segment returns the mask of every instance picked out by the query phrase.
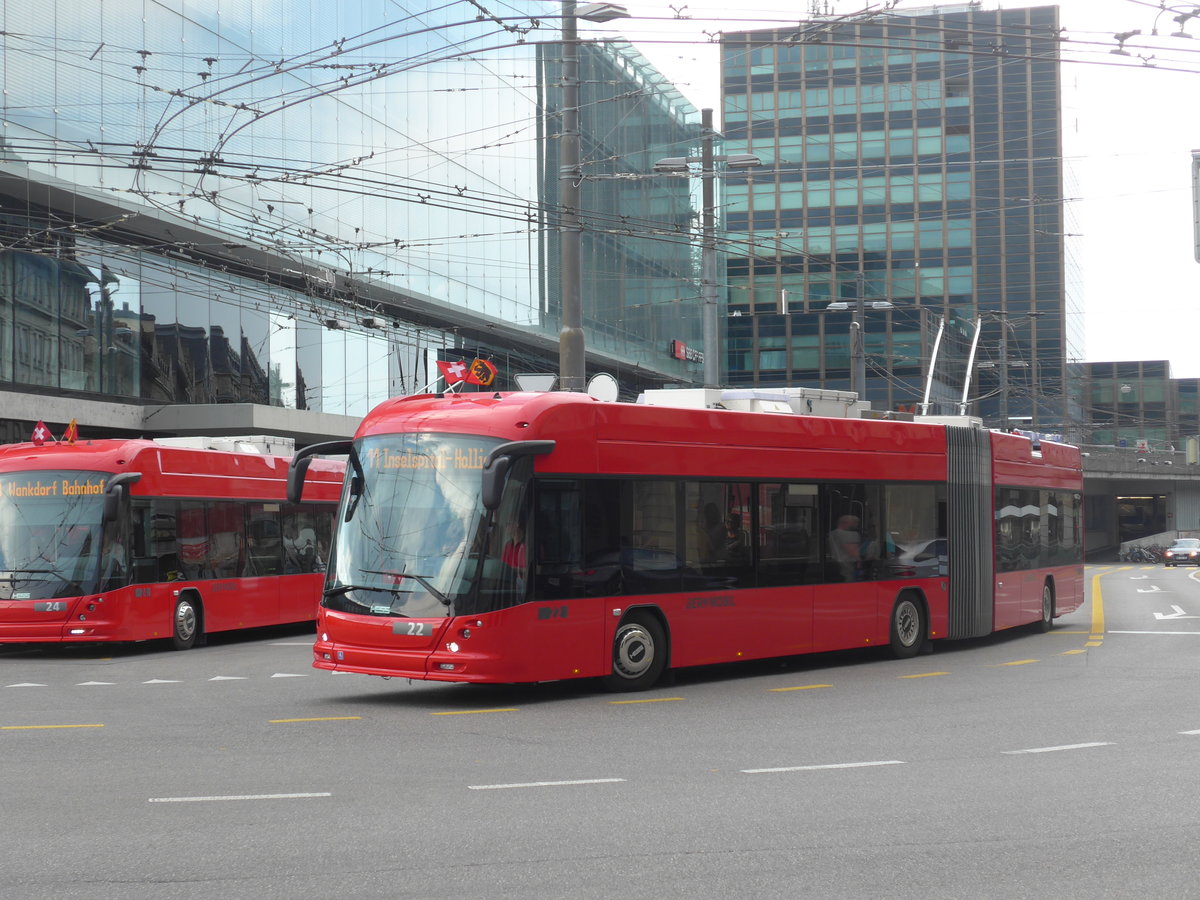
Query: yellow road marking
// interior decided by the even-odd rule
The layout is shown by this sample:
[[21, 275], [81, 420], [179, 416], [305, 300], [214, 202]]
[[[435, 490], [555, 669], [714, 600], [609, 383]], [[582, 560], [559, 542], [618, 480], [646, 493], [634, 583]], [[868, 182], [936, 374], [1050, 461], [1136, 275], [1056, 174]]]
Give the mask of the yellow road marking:
[[769, 689], [772, 692], [781, 692], [827, 688], [833, 687], [829, 684], [814, 684], [810, 685], [806, 685]]
[[1085, 643], [1085, 647], [1097, 647], [1102, 645], [1102, 641], [1090, 641]]
[[662, 698], [657, 698], [635, 699], [628, 700], [608, 701], [612, 705], [634, 704], [643, 703], [649, 703], [679, 701], [683, 699], [682, 697], [666, 697]]
[[317, 717], [281, 719], [269, 720], [269, 724], [294, 723], [328, 721], [343, 721], [360, 720], [362, 716], [344, 716], [340, 717]]
[[1092, 612], [1091, 631], [1092, 635], [1096, 635], [1103, 636], [1105, 625], [1102, 591], [1100, 585], [1100, 575], [1095, 575], [1092, 581]]
[[518, 708], [497, 708], [493, 709], [468, 710], [456, 711], [433, 712], [431, 715], [440, 716], [464, 715], [493, 713], [502, 712], [511, 712], [518, 711]]
[[1063, 651], [1061, 655], [1069, 655], [1085, 653], [1087, 651], [1084, 649], [1073, 649], [1071, 650]]
[[951, 673], [945, 672], [931, 672], [927, 673], [915, 674], [898, 676], [896, 677], [903, 679], [913, 679], [931, 677], [948, 675]]
[[65, 724], [61, 725], [36, 725], [14, 726], [0, 726], [0, 730], [39, 730], [58, 729], [81, 728], [103, 728], [104, 724]]
[[1032, 659], [1012, 661], [998, 664], [994, 667], [1017, 666], [1024, 665], [1038, 662], [1040, 660]]

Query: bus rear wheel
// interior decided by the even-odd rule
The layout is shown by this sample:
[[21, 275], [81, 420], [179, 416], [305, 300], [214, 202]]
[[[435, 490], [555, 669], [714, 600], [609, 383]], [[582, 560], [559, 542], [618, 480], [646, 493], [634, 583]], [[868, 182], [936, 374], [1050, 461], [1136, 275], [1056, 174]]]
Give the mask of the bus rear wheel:
[[1038, 629], [1042, 632], [1047, 632], [1052, 629], [1055, 603], [1053, 589], [1049, 581], [1043, 584], [1041, 612], [1041, 618], [1038, 624]]
[[892, 653], [897, 658], [904, 659], [914, 657], [919, 653], [927, 635], [927, 624], [923, 605], [919, 601], [908, 595], [901, 595], [897, 600], [891, 617], [890, 642]]
[[185, 596], [179, 598], [175, 607], [173, 621], [172, 646], [178, 650], [185, 650], [190, 649], [195, 645], [199, 632], [199, 615], [195, 605], [190, 597]]
[[641, 691], [647, 689], [657, 682], [666, 665], [666, 635], [661, 625], [654, 616], [633, 614], [620, 624], [614, 637], [612, 657], [612, 673], [604, 678], [604, 684], [609, 690], [623, 692]]

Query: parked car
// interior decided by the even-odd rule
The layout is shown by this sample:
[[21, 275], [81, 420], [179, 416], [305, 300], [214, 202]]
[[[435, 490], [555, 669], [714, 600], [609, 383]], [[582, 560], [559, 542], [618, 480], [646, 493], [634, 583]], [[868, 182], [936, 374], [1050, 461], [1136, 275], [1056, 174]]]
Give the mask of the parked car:
[[1163, 562], [1166, 567], [1181, 565], [1195, 565], [1200, 566], [1200, 538], [1182, 538], [1177, 540], [1163, 552]]
[[948, 574], [948, 558], [947, 539], [942, 537], [920, 541], [910, 545], [898, 546], [895, 557], [887, 561], [885, 568], [886, 577], [894, 578], [909, 577], [930, 577]]

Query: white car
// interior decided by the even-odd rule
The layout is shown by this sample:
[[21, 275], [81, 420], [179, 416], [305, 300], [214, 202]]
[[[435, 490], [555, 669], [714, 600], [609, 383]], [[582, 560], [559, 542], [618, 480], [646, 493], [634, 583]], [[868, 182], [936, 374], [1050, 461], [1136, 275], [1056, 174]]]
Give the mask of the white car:
[[887, 568], [890, 577], [932, 577], [948, 574], [948, 558], [947, 539], [943, 537], [916, 542], [913, 544], [897, 547], [897, 555], [887, 561]]
[[1177, 540], [1163, 552], [1163, 564], [1168, 567], [1187, 564], [1200, 566], [1200, 538], [1182, 538]]

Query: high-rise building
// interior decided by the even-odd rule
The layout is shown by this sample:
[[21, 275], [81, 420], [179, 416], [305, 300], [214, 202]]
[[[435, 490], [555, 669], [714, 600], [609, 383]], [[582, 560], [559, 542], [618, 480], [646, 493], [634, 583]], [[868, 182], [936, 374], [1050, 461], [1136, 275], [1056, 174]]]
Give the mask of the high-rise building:
[[671, 355], [669, 341], [700, 342], [699, 313], [678, 315], [693, 300], [694, 254], [690, 245], [654, 238], [690, 222], [692, 203], [687, 181], [648, 178], [655, 159], [689, 152], [699, 137], [699, 114], [627, 44], [591, 40], [578, 44], [580, 170], [564, 174], [559, 167], [563, 111], [562, 4], [540, 0], [488, 17], [466, 0], [427, 10], [375, 0], [105, 4], [47, 0], [0, 7], [0, 441], [25, 440], [38, 418], [57, 428], [76, 417], [84, 435], [196, 432], [342, 434], [376, 402], [435, 383], [437, 358], [486, 356], [498, 364], [502, 389], [520, 372], [558, 372], [560, 184], [568, 176], [581, 187], [580, 244], [588, 373], [611, 372], [625, 391], [699, 379], [700, 365]]
[[[958, 413], [965, 390], [968, 410], [995, 424], [1057, 430], [1068, 415], [1068, 363], [1080, 357], [1081, 327], [1066, 275], [1057, 6], [985, 11], [978, 4], [817, 18], [787, 29], [728, 33], [722, 40], [725, 150], [752, 153], [774, 164], [727, 181], [724, 208], [729, 250], [729, 381], [747, 387], [798, 383], [847, 390], [855, 367], [866, 369], [865, 396], [878, 408], [894, 409], [922, 403], [928, 383], [933, 412]], [[860, 298], [864, 344], [853, 345]]]

